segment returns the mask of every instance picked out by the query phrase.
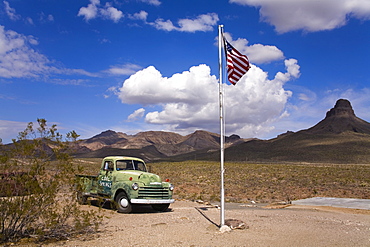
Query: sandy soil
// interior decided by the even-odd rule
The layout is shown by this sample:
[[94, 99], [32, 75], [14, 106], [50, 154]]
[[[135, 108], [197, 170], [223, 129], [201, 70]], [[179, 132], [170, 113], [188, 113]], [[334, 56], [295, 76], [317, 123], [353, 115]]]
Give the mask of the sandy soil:
[[370, 211], [324, 207], [298, 206], [294, 205], [286, 207], [276, 206], [270, 206], [266, 207], [241, 204], [226, 204], [225, 218], [237, 219], [244, 222], [247, 228], [242, 230], [238, 229], [222, 233], [217, 226], [220, 220], [220, 210], [214, 206], [185, 201], [176, 201], [167, 212], [158, 213], [153, 211], [148, 207], [138, 208], [137, 212], [129, 214], [120, 214], [110, 209], [103, 209], [105, 215], [109, 217], [105, 221], [98, 234], [89, 236], [80, 236], [75, 239], [49, 244], [43, 246], [370, 246]]

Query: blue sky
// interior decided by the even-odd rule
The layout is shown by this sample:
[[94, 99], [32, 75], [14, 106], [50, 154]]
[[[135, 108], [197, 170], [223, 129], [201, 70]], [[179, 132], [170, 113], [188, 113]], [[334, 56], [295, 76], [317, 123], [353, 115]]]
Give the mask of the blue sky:
[[109, 129], [130, 134], [151, 130], [173, 131], [185, 135], [199, 129], [219, 133], [218, 78], [218, 49], [217, 45], [218, 25], [224, 25], [225, 36], [234, 47], [249, 57], [252, 67], [244, 77], [234, 86], [229, 83], [225, 84], [225, 105], [226, 135], [237, 134], [245, 138], [253, 137], [269, 139], [287, 131], [296, 131], [311, 127], [325, 117], [325, 113], [341, 98], [350, 100], [357, 116], [370, 122], [370, 72], [368, 60], [370, 56], [370, 0], [327, 0], [323, 1], [301, 0], [232, 0], [228, 1], [196, 0], [90, 0], [68, 1], [44, 0], [8, 0], [0, 2], [0, 138], [7, 144], [31, 122], [44, 117], [50, 125], [55, 123], [62, 134], [73, 129], [85, 139]]

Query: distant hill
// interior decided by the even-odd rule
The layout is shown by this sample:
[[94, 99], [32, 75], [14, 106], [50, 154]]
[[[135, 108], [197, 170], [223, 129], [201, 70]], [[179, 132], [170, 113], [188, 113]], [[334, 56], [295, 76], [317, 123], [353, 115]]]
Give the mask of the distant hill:
[[[128, 135], [124, 133], [108, 130], [90, 138], [79, 142], [79, 152], [74, 155], [77, 157], [104, 157], [108, 155], [129, 155], [141, 157], [148, 160], [153, 160], [164, 159], [173, 156], [196, 152], [206, 153], [212, 151], [217, 151], [220, 147], [220, 136], [210, 132], [199, 130], [191, 134], [184, 136], [176, 133], [160, 131], [153, 131], [141, 132], [135, 135]], [[229, 146], [244, 142], [245, 140], [236, 135], [226, 137], [226, 145]]]
[[[225, 160], [242, 161], [283, 162], [285, 161], [300, 162], [350, 163], [370, 163], [370, 124], [356, 116], [349, 101], [344, 99], [339, 99], [331, 110], [327, 112], [326, 117], [316, 125], [308, 129], [295, 132], [289, 132], [270, 140], [254, 140], [230, 147], [225, 152]], [[217, 159], [217, 154], [208, 155], [207, 159]]]
[[89, 139], [85, 140], [81, 142], [81, 146], [85, 147], [91, 150], [97, 150], [111, 145], [115, 146], [116, 145], [125, 145], [128, 141], [128, 137], [125, 133], [117, 132], [110, 130], [101, 133]]
[[326, 113], [326, 117], [316, 125], [304, 131], [305, 132], [311, 134], [340, 134], [345, 132], [354, 133], [361, 133], [370, 135], [370, 123], [367, 122], [361, 119], [356, 116], [350, 102], [344, 99], [339, 99], [336, 103], [334, 107]]

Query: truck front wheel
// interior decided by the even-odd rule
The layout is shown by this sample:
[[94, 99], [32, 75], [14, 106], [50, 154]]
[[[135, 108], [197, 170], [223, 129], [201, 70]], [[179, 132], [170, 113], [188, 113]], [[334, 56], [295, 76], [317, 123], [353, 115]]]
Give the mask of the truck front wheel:
[[170, 204], [153, 204], [151, 205], [153, 209], [157, 211], [161, 211], [163, 212], [167, 210]]
[[132, 206], [125, 192], [121, 192], [116, 196], [115, 200], [118, 212], [121, 213], [130, 213], [132, 210]]

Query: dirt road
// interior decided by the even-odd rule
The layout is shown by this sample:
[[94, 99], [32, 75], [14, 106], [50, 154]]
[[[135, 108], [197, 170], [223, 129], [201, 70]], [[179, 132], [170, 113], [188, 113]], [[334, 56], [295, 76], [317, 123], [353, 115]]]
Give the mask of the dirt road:
[[257, 207], [246, 205], [235, 205], [225, 211], [226, 219], [231, 218], [243, 221], [249, 228], [242, 230], [233, 230], [229, 232], [221, 233], [216, 225], [219, 225], [220, 210], [212, 206], [186, 201], [176, 201], [167, 212], [160, 213], [154, 212], [149, 208], [140, 208], [137, 213], [127, 214], [119, 214], [112, 210], [104, 209], [104, 214], [108, 216], [98, 234], [89, 237], [81, 236], [77, 239], [50, 244], [45, 246], [255, 246], [366, 246], [370, 246], [370, 210], [341, 209], [328, 207], [322, 207], [300, 206], [294, 205], [282, 208], [276, 207]]

